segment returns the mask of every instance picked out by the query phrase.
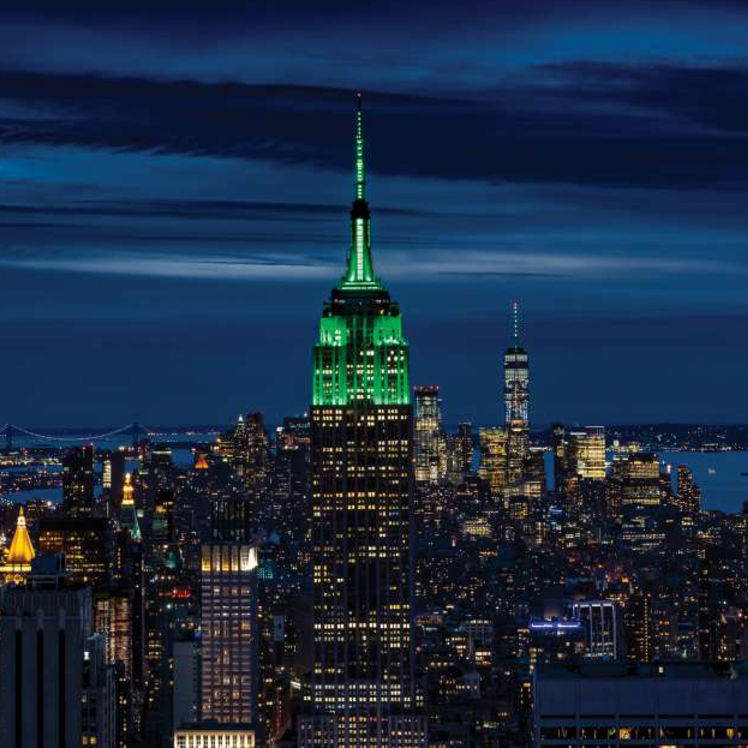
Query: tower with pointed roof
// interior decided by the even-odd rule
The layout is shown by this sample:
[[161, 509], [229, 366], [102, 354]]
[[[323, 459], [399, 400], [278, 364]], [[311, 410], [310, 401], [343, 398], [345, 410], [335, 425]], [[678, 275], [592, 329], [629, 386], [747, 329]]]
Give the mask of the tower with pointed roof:
[[31, 563], [36, 554], [27, 529], [23, 508], [19, 506], [16, 529], [4, 563], [0, 568], [0, 576], [7, 582], [22, 582], [31, 570]]
[[350, 214], [351, 238], [346, 271], [324, 305], [314, 349], [311, 418], [312, 494], [312, 556], [314, 587], [314, 668], [304, 696], [304, 717], [299, 728], [301, 746], [392, 746], [421, 745], [426, 733], [415, 714], [412, 629], [413, 571], [411, 525], [413, 451], [408, 346], [403, 333], [401, 312], [374, 272], [371, 249], [370, 212], [367, 202], [361, 100], [357, 95], [355, 137], [355, 194]]
[[140, 541], [142, 537], [136, 508], [134, 498], [134, 487], [132, 484], [132, 478], [130, 473], [126, 473], [124, 480], [122, 491], [123, 498], [120, 510], [120, 528], [130, 530], [133, 540]]
[[507, 440], [507, 475], [506, 482], [509, 487], [523, 478], [525, 462], [529, 451], [529, 363], [527, 351], [520, 345], [519, 304], [515, 301], [512, 306], [512, 345], [508, 347], [504, 355], [504, 390], [505, 420]]

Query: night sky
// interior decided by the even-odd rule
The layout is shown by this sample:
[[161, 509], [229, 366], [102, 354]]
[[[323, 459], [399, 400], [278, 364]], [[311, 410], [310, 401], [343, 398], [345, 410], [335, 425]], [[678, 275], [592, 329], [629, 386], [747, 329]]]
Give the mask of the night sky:
[[499, 422], [500, 355], [509, 342], [511, 301], [521, 301], [524, 343], [531, 355], [531, 419], [537, 424], [677, 421], [748, 422], [748, 4], [741, 2], [536, 1], [250, 2], [3, 0], [0, 24], [0, 421], [29, 426], [226, 423], [243, 410], [263, 410], [271, 422], [304, 410], [310, 398], [311, 352], [322, 303], [344, 268], [353, 185], [353, 91], [363, 90], [375, 267], [403, 309], [415, 383], [442, 385], [446, 421]]

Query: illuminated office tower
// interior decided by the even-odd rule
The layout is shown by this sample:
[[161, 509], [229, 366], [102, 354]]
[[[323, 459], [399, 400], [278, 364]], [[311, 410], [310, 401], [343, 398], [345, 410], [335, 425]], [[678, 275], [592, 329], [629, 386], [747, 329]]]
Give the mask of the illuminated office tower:
[[121, 666], [122, 674], [125, 680], [130, 682], [132, 677], [132, 631], [133, 603], [134, 591], [122, 585], [103, 589], [94, 593], [94, 622], [95, 630], [105, 636], [105, 657], [107, 664]]
[[116, 517], [120, 505], [122, 501], [122, 490], [125, 473], [125, 454], [121, 451], [114, 451], [102, 461], [102, 487], [103, 493], [108, 501], [108, 516], [112, 517]]
[[109, 522], [106, 518], [92, 517], [62, 517], [50, 516], [40, 518], [38, 525], [38, 542], [40, 554], [49, 555], [64, 553], [67, 571], [73, 581], [95, 586], [108, 582], [112, 573], [114, 554], [114, 540]]
[[525, 460], [528, 453], [529, 423], [529, 377], [528, 354], [519, 344], [518, 302], [513, 303], [513, 343], [506, 351], [504, 357], [504, 386], [505, 424], [507, 436], [507, 483], [511, 484], [523, 478]]
[[226, 542], [202, 545], [201, 576], [202, 615], [201, 620], [202, 648], [201, 712], [203, 720], [215, 720], [220, 723], [238, 723], [249, 726], [254, 722], [257, 692], [257, 549], [247, 544]]
[[682, 514], [688, 516], [692, 521], [698, 516], [701, 511], [701, 504], [702, 496], [700, 488], [694, 481], [692, 470], [687, 465], [681, 464], [677, 470], [677, 488], [678, 504]]
[[116, 723], [116, 748], [123, 748], [130, 745], [135, 731], [134, 710], [136, 706], [136, 691], [138, 687], [133, 674], [135, 613], [134, 608], [135, 590], [123, 584], [119, 584], [95, 592], [93, 598], [94, 624], [95, 631], [104, 638], [104, 662], [112, 667], [115, 681], [116, 705], [117, 716]]
[[93, 513], [95, 477], [94, 466], [94, 445], [87, 445], [73, 448], [64, 455], [62, 463], [63, 467], [62, 481], [63, 485], [63, 503], [64, 509], [70, 516], [89, 516]]
[[573, 604], [573, 618], [581, 621], [584, 630], [586, 657], [616, 660], [623, 656], [623, 624], [621, 611], [617, 603], [611, 600], [580, 600]]
[[472, 472], [474, 451], [472, 424], [467, 422], [459, 424], [455, 444], [457, 467], [460, 472], [465, 475]]
[[262, 497], [266, 491], [270, 468], [269, 438], [265, 428], [262, 412], [251, 412], [240, 418], [228, 437], [231, 443], [229, 450], [231, 462], [234, 466], [238, 475], [242, 476], [246, 488], [256, 499]]
[[426, 739], [419, 720], [413, 715], [414, 697], [412, 622], [412, 414], [410, 396], [408, 344], [403, 334], [401, 312], [373, 271], [370, 243], [370, 214], [366, 197], [360, 100], [356, 123], [356, 192], [351, 211], [352, 238], [347, 269], [324, 306], [315, 347], [311, 416], [312, 510], [312, 556], [314, 591], [314, 667], [304, 700], [299, 742], [300, 746], [421, 746]]
[[568, 433], [566, 444], [566, 463], [570, 472], [585, 479], [596, 480], [604, 480], [606, 476], [606, 463], [605, 454], [606, 444], [604, 427], [598, 426], [589, 426], [582, 430], [572, 431]]
[[568, 467], [567, 462], [567, 454], [566, 432], [565, 427], [561, 424], [555, 423], [552, 427], [553, 472], [554, 490], [558, 496], [564, 494], [564, 486]]
[[472, 424], [468, 423], [460, 423], [456, 434], [449, 435], [447, 439], [447, 480], [454, 485], [458, 485], [464, 482], [473, 472], [473, 456], [474, 452]]
[[138, 517], [137, 509], [135, 505], [135, 496], [134, 487], [132, 483], [132, 477], [130, 473], [126, 473], [123, 478], [121, 490], [120, 491], [122, 498], [119, 508], [119, 523], [120, 529], [129, 530], [134, 540], [141, 540], [141, 532]]
[[256, 508], [254, 499], [245, 493], [226, 489], [213, 499], [210, 503], [210, 525], [212, 539], [217, 540], [249, 543], [255, 537], [256, 529]]
[[625, 651], [627, 659], [639, 662], [651, 662], [653, 653], [653, 634], [651, 617], [652, 611], [652, 593], [646, 589], [640, 589], [631, 594], [626, 601], [624, 612], [625, 640]]
[[628, 456], [624, 459], [614, 460], [611, 466], [610, 484], [614, 491], [615, 500], [613, 504], [616, 509], [627, 506], [656, 506], [661, 504], [664, 497], [660, 474], [660, 466], [659, 461], [655, 455], [648, 453], [637, 453]]
[[436, 483], [444, 478], [446, 474], [446, 440], [442, 425], [442, 417], [438, 386], [414, 386], [415, 406], [415, 477], [417, 481], [427, 483]]
[[300, 568], [309, 566], [310, 558], [309, 512], [310, 482], [311, 478], [310, 465], [311, 423], [309, 417], [285, 417], [282, 425], [276, 429], [276, 451], [275, 470], [272, 483], [273, 489], [269, 514], [279, 530], [298, 551], [296, 562]]
[[479, 439], [481, 456], [478, 475], [488, 483], [491, 494], [495, 498], [501, 498], [503, 490], [506, 484], [507, 466], [507, 434], [504, 429], [496, 428], [482, 427], [479, 432]]
[[[146, 684], [146, 613], [145, 609], [146, 599], [146, 577], [145, 552], [139, 531], [125, 529], [117, 533], [117, 583], [132, 593], [130, 616], [131, 644], [130, 667], [130, 696], [141, 700]], [[136, 716], [140, 717], [140, 713], [136, 710]]]

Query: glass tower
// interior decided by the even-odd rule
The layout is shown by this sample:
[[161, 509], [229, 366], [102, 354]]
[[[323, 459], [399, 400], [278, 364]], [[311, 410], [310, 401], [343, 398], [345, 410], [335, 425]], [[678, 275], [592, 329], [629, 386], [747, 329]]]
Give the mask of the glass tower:
[[524, 465], [528, 452], [529, 420], [529, 376], [528, 353], [520, 346], [519, 335], [518, 302], [513, 303], [513, 343], [506, 351], [504, 357], [504, 395], [507, 442], [507, 484], [511, 484], [522, 479], [524, 475]]
[[346, 271], [323, 308], [315, 347], [311, 415], [312, 511], [312, 554], [314, 593], [314, 665], [309, 687], [305, 691], [300, 746], [424, 746], [425, 737], [414, 714], [412, 623], [412, 569], [411, 518], [413, 449], [408, 346], [403, 335], [401, 312], [373, 271], [370, 238], [370, 212], [366, 198], [360, 96], [357, 109], [355, 146], [356, 184], [351, 213], [351, 243]]
[[415, 401], [415, 477], [417, 482], [432, 483], [437, 483], [445, 477], [447, 468], [446, 439], [442, 424], [442, 414], [438, 386], [418, 386], [414, 387]]

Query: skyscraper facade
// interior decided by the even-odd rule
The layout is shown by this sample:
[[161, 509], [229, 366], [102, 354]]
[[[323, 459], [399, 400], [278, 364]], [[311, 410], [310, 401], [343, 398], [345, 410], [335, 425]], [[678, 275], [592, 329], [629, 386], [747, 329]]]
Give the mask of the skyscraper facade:
[[566, 460], [570, 471], [584, 479], [593, 480], [604, 480], [606, 476], [606, 440], [604, 427], [598, 426], [589, 426], [581, 430], [569, 431], [566, 446]]
[[441, 403], [439, 397], [439, 387], [434, 385], [414, 387], [415, 405], [415, 477], [417, 482], [436, 483], [445, 477], [447, 465], [446, 440], [442, 423]]
[[522, 479], [524, 472], [524, 463], [528, 454], [529, 436], [529, 372], [528, 353], [520, 346], [519, 334], [518, 303], [513, 303], [513, 342], [504, 354], [504, 389], [505, 421], [507, 437], [507, 484], [511, 484]]
[[478, 475], [488, 483], [491, 494], [497, 500], [503, 498], [503, 491], [506, 485], [507, 465], [507, 434], [504, 429], [492, 427], [481, 427], [479, 431], [479, 437], [481, 457]]
[[456, 461], [458, 470], [465, 476], [472, 471], [474, 449], [472, 423], [459, 423], [456, 441]]
[[225, 542], [202, 545], [201, 581], [202, 615], [201, 619], [202, 647], [201, 715], [203, 719], [223, 723], [251, 725], [256, 718], [257, 678], [257, 549], [247, 544]]
[[618, 508], [631, 505], [642, 506], [657, 506], [663, 503], [665, 498], [661, 484], [660, 467], [659, 461], [656, 455], [649, 453], [637, 453], [628, 456], [624, 459], [615, 459], [611, 465], [611, 483], [613, 488], [617, 488], [619, 492], [615, 502]]
[[0, 647], [2, 674], [0, 681], [0, 746], [11, 748], [68, 748], [85, 745], [114, 748], [115, 729], [114, 720], [115, 711], [113, 674], [104, 662], [104, 638], [93, 632], [91, 592], [88, 587], [67, 584], [61, 568], [62, 557], [37, 559], [26, 586], [5, 589], [1, 602]]
[[683, 515], [688, 516], [691, 522], [697, 517], [701, 510], [701, 502], [702, 498], [699, 486], [694, 481], [693, 471], [686, 465], [680, 464], [677, 469], [677, 502], [680, 510]]
[[114, 552], [114, 541], [109, 521], [102, 517], [82, 517], [48, 516], [41, 519], [38, 524], [38, 537], [39, 553], [46, 555], [65, 553], [66, 568], [72, 579], [80, 583], [94, 584], [107, 582], [111, 577]]
[[63, 458], [63, 473], [62, 477], [64, 510], [72, 516], [88, 516], [93, 513], [94, 501], [95, 473], [94, 468], [95, 460], [93, 444], [71, 449]]
[[389, 746], [422, 745], [426, 735], [413, 715], [414, 699], [412, 625], [412, 569], [411, 520], [413, 455], [408, 346], [403, 334], [401, 312], [373, 271], [370, 238], [370, 211], [366, 200], [360, 98], [356, 123], [356, 192], [351, 211], [352, 238], [346, 272], [324, 305], [314, 357], [311, 442], [312, 482], [312, 555], [314, 590], [314, 663], [300, 731], [300, 746]]
[[223, 437], [222, 443], [222, 451], [234, 467], [237, 474], [242, 477], [247, 490], [256, 501], [264, 496], [267, 486], [269, 474], [269, 438], [265, 428], [262, 412], [249, 412], [244, 416], [240, 415], [234, 428]]

